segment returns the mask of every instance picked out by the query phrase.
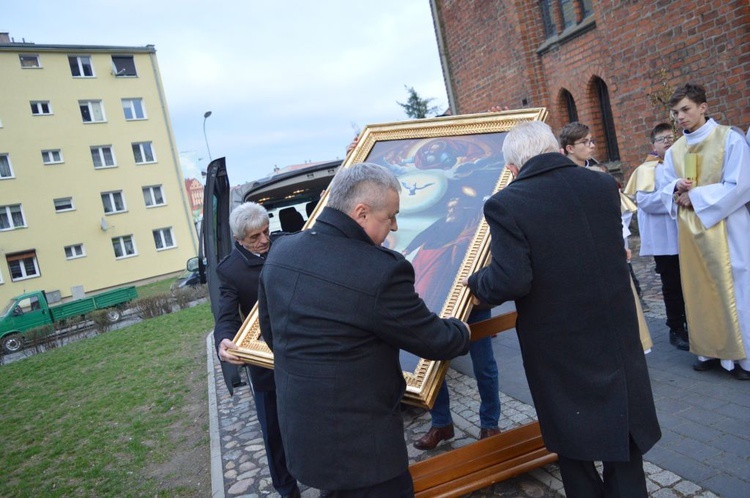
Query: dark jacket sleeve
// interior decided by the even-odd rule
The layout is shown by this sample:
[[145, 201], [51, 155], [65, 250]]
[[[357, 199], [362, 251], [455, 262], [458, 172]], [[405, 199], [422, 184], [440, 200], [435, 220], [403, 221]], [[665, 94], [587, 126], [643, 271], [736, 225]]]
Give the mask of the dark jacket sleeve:
[[454, 318], [442, 319], [430, 311], [414, 289], [414, 270], [409, 262], [402, 258], [392, 268], [390, 275], [385, 279], [376, 299], [374, 312], [382, 326], [377, 328], [376, 334], [384, 341], [426, 359], [435, 360], [445, 360], [464, 354], [468, 351], [470, 336], [468, 331], [461, 321]]
[[242, 324], [239, 311], [240, 301], [239, 294], [239, 290], [234, 279], [227, 275], [225, 268], [220, 267], [216, 269], [220, 284], [220, 290], [218, 311], [215, 317], [214, 337], [215, 341], [215, 346], [218, 354], [219, 345], [224, 338], [233, 339], [237, 333]]
[[273, 351], [273, 337], [270, 316], [268, 312], [267, 302], [265, 289], [262, 274], [261, 275], [258, 292], [258, 309], [259, 323], [261, 331], [261, 335], [269, 348]]
[[486, 203], [484, 209], [484, 214], [490, 228], [491, 242], [491, 260], [489, 265], [468, 278], [469, 287], [474, 295], [482, 302], [495, 305], [527, 295], [530, 291], [533, 277], [530, 250], [525, 236], [509, 208], [495, 197], [491, 197]]

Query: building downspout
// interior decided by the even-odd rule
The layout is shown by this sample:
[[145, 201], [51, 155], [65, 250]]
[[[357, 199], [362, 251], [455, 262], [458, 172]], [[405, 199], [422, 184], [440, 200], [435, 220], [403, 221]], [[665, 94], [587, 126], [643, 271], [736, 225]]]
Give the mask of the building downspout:
[[437, 41], [441, 66], [448, 99], [449, 109], [453, 115], [459, 114], [456, 104], [451, 75], [447, 58], [440, 19], [438, 13], [437, 0], [430, 0], [430, 8], [432, 13], [433, 23]]
[[[184, 212], [188, 220], [188, 226], [194, 227], [195, 225], [191, 216], [190, 206], [187, 197], [185, 185], [178, 154], [174, 141], [174, 134], [168, 110], [157, 61], [155, 49], [149, 54], [151, 61], [155, 80], [158, 90], [159, 98], [164, 120], [167, 127], [171, 153], [176, 175], [178, 180], [179, 190]], [[191, 240], [194, 250], [194, 254], [198, 254], [198, 247], [194, 229], [189, 231], [192, 235]]]

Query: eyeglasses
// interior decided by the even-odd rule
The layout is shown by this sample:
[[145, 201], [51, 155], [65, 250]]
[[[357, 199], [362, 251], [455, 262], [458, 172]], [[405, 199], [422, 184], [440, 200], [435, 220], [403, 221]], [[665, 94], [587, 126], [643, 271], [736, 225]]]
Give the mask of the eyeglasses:
[[658, 137], [654, 139], [654, 143], [673, 142], [676, 138], [672, 135], [666, 135], [664, 136]]
[[585, 146], [590, 146], [595, 145], [595, 143], [594, 139], [584, 139], [573, 143], [576, 145], [579, 144], [587, 145]]

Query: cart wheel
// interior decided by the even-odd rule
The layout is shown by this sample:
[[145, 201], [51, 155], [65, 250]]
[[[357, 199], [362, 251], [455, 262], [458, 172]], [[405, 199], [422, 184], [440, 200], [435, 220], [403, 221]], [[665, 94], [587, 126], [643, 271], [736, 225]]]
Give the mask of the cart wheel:
[[111, 323], [115, 323], [119, 321], [121, 317], [121, 314], [119, 310], [115, 308], [111, 308], [107, 310], [106, 319]]

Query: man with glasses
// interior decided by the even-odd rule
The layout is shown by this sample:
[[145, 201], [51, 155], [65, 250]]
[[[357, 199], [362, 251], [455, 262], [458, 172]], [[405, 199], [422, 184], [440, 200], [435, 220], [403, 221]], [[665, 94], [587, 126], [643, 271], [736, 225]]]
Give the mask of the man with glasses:
[[699, 356], [693, 367], [696, 371], [706, 371], [720, 365], [738, 380], [750, 380], [750, 290], [750, 152], [750, 148], [742, 134], [707, 117], [708, 106], [704, 86], [688, 83], [676, 89], [669, 101], [672, 117], [683, 130], [683, 136], [666, 152], [664, 161], [666, 186], [661, 191], [662, 200], [670, 213], [677, 221], [682, 285], [690, 334], [690, 351]]
[[637, 216], [640, 235], [640, 256], [654, 256], [656, 271], [660, 276], [662, 284], [662, 292], [667, 317], [666, 322], [669, 329], [670, 344], [678, 349], [688, 351], [689, 345], [685, 309], [680, 277], [677, 234], [677, 224], [669, 214], [661, 200], [660, 191], [666, 184], [663, 158], [675, 139], [672, 125], [668, 123], [658, 123], [651, 132], [650, 139], [652, 150], [644, 163], [634, 170], [623, 192], [634, 199], [638, 207]]
[[561, 131], [559, 137], [559, 141], [564, 154], [577, 165], [589, 168], [595, 166], [599, 169], [598, 163], [593, 157], [596, 147], [589, 128], [587, 125], [576, 121], [565, 125]]

